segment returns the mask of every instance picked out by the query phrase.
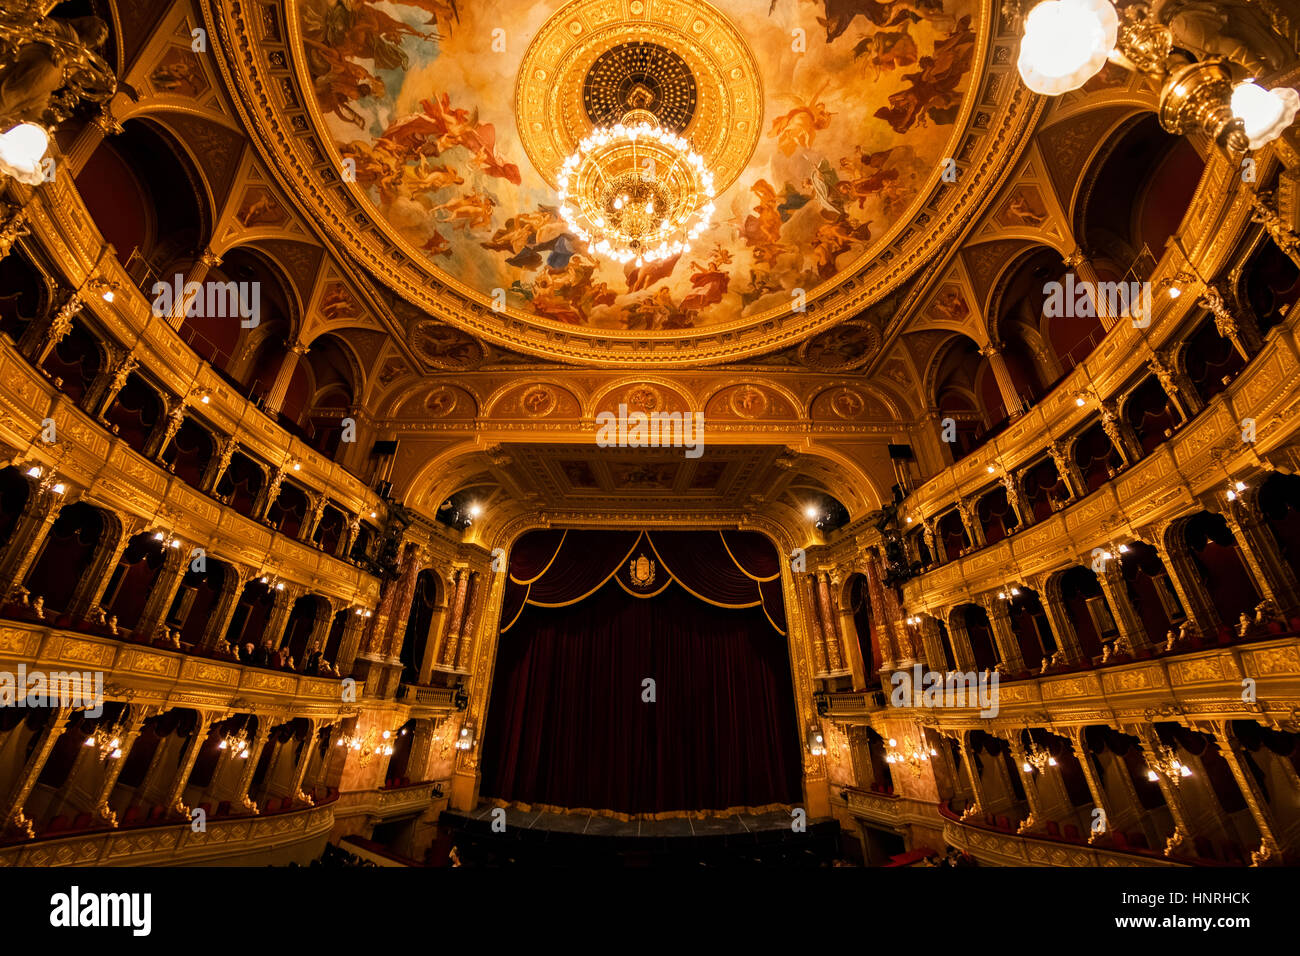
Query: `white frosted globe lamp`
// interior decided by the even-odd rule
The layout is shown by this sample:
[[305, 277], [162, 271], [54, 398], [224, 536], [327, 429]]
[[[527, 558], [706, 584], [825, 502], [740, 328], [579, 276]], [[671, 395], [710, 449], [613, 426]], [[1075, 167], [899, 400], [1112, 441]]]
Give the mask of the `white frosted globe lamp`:
[[49, 146], [48, 132], [38, 124], [22, 123], [0, 135], [0, 172], [8, 175], [27, 185], [37, 185], [45, 181], [45, 173], [41, 162]]
[[1258, 149], [1277, 138], [1288, 127], [1293, 123], [1300, 108], [1300, 93], [1286, 86], [1268, 91], [1249, 80], [1235, 85], [1231, 98], [1231, 108], [1233, 115], [1243, 121], [1251, 150]]
[[1115, 7], [1107, 0], [1046, 0], [1033, 8], [1027, 16], [1017, 65], [1023, 81], [1032, 92], [1047, 95], [1059, 95], [1079, 88], [1100, 71], [1115, 47], [1119, 22]]

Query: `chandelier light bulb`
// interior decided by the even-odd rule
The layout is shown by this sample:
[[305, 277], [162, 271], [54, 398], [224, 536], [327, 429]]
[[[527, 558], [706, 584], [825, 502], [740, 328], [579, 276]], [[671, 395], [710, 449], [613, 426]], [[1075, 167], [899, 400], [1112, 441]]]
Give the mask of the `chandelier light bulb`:
[[1248, 80], [1240, 83], [1234, 87], [1230, 103], [1233, 116], [1243, 121], [1250, 150], [1258, 149], [1279, 137], [1294, 121], [1300, 106], [1300, 94], [1295, 89], [1284, 87], [1267, 90]]
[[49, 146], [49, 133], [42, 127], [32, 123], [21, 123], [0, 135], [0, 171], [27, 185], [37, 185], [45, 181], [45, 171], [42, 165], [42, 160]]
[[1033, 8], [1026, 18], [1017, 67], [1026, 86], [1035, 93], [1055, 96], [1080, 88], [1101, 70], [1116, 45], [1119, 21], [1115, 7], [1107, 0], [1046, 0]]
[[575, 237], [586, 243], [593, 254], [625, 264], [634, 262], [637, 267], [687, 253], [691, 246], [683, 240], [696, 238], [710, 223], [713, 212], [714, 181], [703, 160], [684, 138], [659, 126], [653, 114], [637, 110], [610, 127], [594, 129], [561, 164], [556, 182], [561, 217]]

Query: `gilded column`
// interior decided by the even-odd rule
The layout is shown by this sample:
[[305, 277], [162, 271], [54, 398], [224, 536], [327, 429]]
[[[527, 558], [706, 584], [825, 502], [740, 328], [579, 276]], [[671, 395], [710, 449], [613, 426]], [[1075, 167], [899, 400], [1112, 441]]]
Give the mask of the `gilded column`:
[[1246, 567], [1263, 597], [1271, 601], [1288, 618], [1300, 607], [1300, 586], [1290, 566], [1282, 556], [1270, 531], [1258, 518], [1253, 507], [1253, 489], [1241, 493], [1222, 513], [1237, 542]]
[[273, 416], [279, 412], [291, 381], [292, 375], [296, 368], [301, 356], [306, 354], [309, 350], [306, 344], [299, 341], [293, 343], [289, 348], [279, 369], [275, 380], [264, 403], [264, 408], [269, 415]]
[[336, 667], [340, 674], [345, 676], [351, 673], [358, 653], [366, 619], [360, 612], [360, 608], [347, 613], [337, 653]]
[[260, 643], [267, 646], [272, 650], [278, 650], [282, 645], [286, 636], [287, 625], [293, 606], [301, 593], [301, 589], [287, 585], [283, 588], [275, 590], [272, 607], [262, 634]]
[[172, 813], [178, 816], [189, 816], [189, 809], [183, 802], [184, 792], [195, 764], [208, 735], [212, 722], [211, 714], [198, 710], [196, 723], [190, 736], [184, 746], [176, 776], [170, 786], [162, 804]]
[[943, 640], [938, 621], [928, 614], [920, 615], [920, 626], [923, 646], [925, 650], [926, 663], [929, 668], [937, 670], [947, 670], [947, 656], [944, 651]]
[[301, 752], [295, 767], [288, 795], [296, 801], [302, 799], [302, 783], [311, 760], [312, 754], [316, 746], [316, 733], [318, 726], [318, 721], [314, 718], [307, 718], [308, 728]]
[[991, 623], [994, 637], [1004, 670], [1010, 674], [1015, 674], [1025, 669], [1025, 663], [1022, 656], [1017, 636], [1014, 631], [1006, 601], [986, 597], [984, 607]]
[[1149, 647], [1151, 643], [1142, 620], [1132, 602], [1119, 557], [1104, 561], [1103, 569], [1097, 576], [1107, 602], [1113, 614], [1121, 639], [1126, 642], [1131, 650], [1138, 651]]
[[110, 805], [112, 793], [133, 747], [144, 729], [146, 721], [161, 712], [161, 707], [130, 704], [130, 712], [119, 739], [120, 745], [121, 757], [109, 761], [93, 805], [95, 817], [113, 827], [117, 827], [117, 818]]
[[1114, 314], [1106, 297], [1099, 294], [1100, 279], [1090, 258], [1080, 249], [1076, 249], [1063, 259], [1063, 264], [1073, 271], [1087, 292], [1097, 316], [1105, 331], [1109, 332], [1119, 321], [1120, 316]]
[[[817, 607], [815, 576], [810, 573], [795, 575], [795, 588], [800, 600], [800, 605], [812, 642], [812, 662], [815, 678], [827, 677], [829, 670], [826, 642]], [[805, 582], [804, 588], [799, 586], [801, 580]]]
[[91, 608], [99, 603], [124, 552], [138, 525], [134, 518], [124, 518], [114, 515], [112, 520], [105, 523], [104, 530], [95, 547], [90, 564], [78, 582], [66, 611], [73, 621], [83, 619]]
[[[222, 263], [221, 258], [213, 253], [208, 247], [190, 267], [183, 280], [182, 289], [190, 288], [192, 284], [198, 285], [199, 289], [193, 296], [183, 295], [176, 298], [171, 312], [167, 317], [168, 324], [174, 329], [180, 329], [192, 302], [196, 298], [200, 300], [200, 308], [203, 308], [203, 284], [209, 271]], [[163, 282], [172, 277], [162, 277]]]
[[1192, 561], [1191, 555], [1185, 543], [1165, 545], [1166, 534], [1162, 533], [1157, 538], [1155, 545], [1165, 570], [1185, 613], [1202, 635], [1212, 636], [1221, 622], [1217, 610]]
[[303, 663], [313, 653], [324, 648], [335, 616], [333, 602], [330, 598], [318, 595], [318, 609], [306, 646]]
[[[1170, 844], [1166, 848], [1167, 854], [1174, 841], [1180, 836], [1185, 837], [1191, 835], [1188, 823], [1188, 816], [1177, 785], [1170, 782], [1163, 773], [1156, 772], [1156, 780], [1175, 823], [1175, 834], [1170, 837]], [[1159, 741], [1153, 724], [1144, 724], [1139, 728], [1141, 747], [1148, 755], [1158, 752]]]
[[470, 575], [469, 568], [458, 568], [453, 573], [456, 583], [456, 591], [452, 606], [452, 612], [438, 658], [439, 669], [454, 669], [456, 646], [459, 639], [461, 623], [464, 614]]
[[1009, 420], [1014, 420], [1020, 417], [1023, 412], [1023, 404], [1017, 392], [999, 344], [990, 343], [980, 348], [980, 354], [987, 358], [994, 374]]
[[963, 615], [959, 613], [950, 616], [948, 626], [950, 640], [954, 655], [957, 659], [956, 664], [957, 669], [966, 672], [974, 672], [976, 668], [976, 663], [969, 635]]
[[93, 414], [98, 420], [103, 421], [103, 417], [111, 407], [130, 376], [139, 366], [139, 362], [133, 353], [128, 353], [117, 365], [113, 370], [112, 376], [102, 397], [96, 404]]
[[1053, 441], [1048, 445], [1048, 451], [1059, 476], [1066, 484], [1072, 500], [1084, 497], [1087, 493], [1087, 486], [1082, 474], [1073, 459], [1057, 442]]
[[832, 608], [829, 572], [821, 571], [815, 573], [818, 605], [824, 632], [829, 673], [834, 676], [844, 673], [847, 669], [845, 664], [836, 621]]
[[23, 581], [64, 504], [63, 496], [54, 492], [53, 487], [43, 488], [40, 484], [29, 480], [28, 498], [21, 511], [8, 543], [0, 556], [0, 594], [6, 594]]
[[958, 498], [956, 504], [959, 515], [964, 527], [965, 527], [973, 548], [979, 548], [987, 544], [982, 525], [972, 510], [968, 501], [963, 498]]
[[249, 797], [249, 790], [263, 751], [269, 739], [272, 728], [268, 717], [259, 715], [257, 728], [249, 747], [250, 752], [238, 783], [236, 795], [240, 805], [254, 815], [259, 813], [256, 803]]
[[1081, 662], [1085, 656], [1072, 622], [1066, 610], [1055, 595], [1058, 588], [1050, 587], [1039, 590], [1041, 606], [1047, 619], [1058, 650], [1062, 655], [1065, 661], [1072, 664]]
[[252, 575], [252, 570], [244, 566], [227, 564], [224, 570], [221, 590], [217, 601], [210, 614], [201, 639], [201, 646], [205, 648], [218, 647], [227, 634], [245, 587]]
[[1096, 774], [1096, 770], [1091, 760], [1084, 741], [1084, 728], [1079, 726], [1069, 728], [1068, 733], [1072, 748], [1083, 773], [1095, 807], [1102, 812], [1103, 827], [1090, 826], [1089, 842], [1110, 829], [1112, 815], [1104, 789]]
[[188, 568], [188, 549], [183, 547], [167, 548], [162, 566], [151, 588], [146, 603], [133, 633], [151, 639], [155, 636], [156, 629], [164, 623], [180, 585]]
[[455, 656], [455, 669], [459, 671], [468, 669], [471, 658], [471, 650], [480, 614], [489, 597], [489, 589], [482, 586], [483, 582], [482, 575], [475, 572], [471, 592], [472, 598], [468, 603], [464, 622], [462, 626]]
[[0, 816], [0, 832], [11, 829], [25, 831], [31, 836], [30, 825], [25, 820], [22, 813], [26, 801], [50, 755], [57, 741], [66, 729], [72, 713], [71, 708], [64, 707], [51, 710], [43, 727], [20, 774], [3, 806], [3, 812]]
[[1042, 826], [1047, 818], [1037, 786], [1039, 775], [1032, 770], [1026, 772], [1027, 757], [1024, 749], [1020, 743], [1018, 731], [1011, 731], [1007, 737], [1012, 757], [1016, 765], [1030, 810], [1030, 816], [1021, 823], [1021, 831], [1025, 831], [1035, 826]]
[[961, 731], [958, 735], [959, 746], [961, 750], [963, 766], [965, 767], [971, 788], [974, 801], [974, 810], [982, 812], [988, 805], [983, 784], [976, 766], [975, 754], [970, 742], [972, 731]]
[[1214, 736], [1220, 752], [1229, 766], [1261, 835], [1262, 844], [1276, 860], [1280, 860], [1283, 848], [1278, 838], [1277, 822], [1274, 818], [1267, 797], [1254, 775], [1244, 764], [1243, 748], [1233, 732], [1229, 721], [1214, 721]]

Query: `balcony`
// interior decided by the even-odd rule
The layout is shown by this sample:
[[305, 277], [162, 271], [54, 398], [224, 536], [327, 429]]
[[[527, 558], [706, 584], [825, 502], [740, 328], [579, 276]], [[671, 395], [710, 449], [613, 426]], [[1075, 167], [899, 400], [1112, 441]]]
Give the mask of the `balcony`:
[[333, 719], [340, 713], [340, 679], [305, 675], [289, 671], [275, 671], [212, 658], [191, 656], [175, 651], [24, 622], [0, 621], [0, 670], [15, 671], [20, 663], [30, 672], [56, 673], [79, 669], [103, 674], [104, 697], [113, 699], [125, 697], [166, 707], [193, 707], [197, 699], [213, 709], [247, 711], [280, 708], [293, 701], [295, 715]]
[[[1291, 636], [1100, 667], [1090, 670], [998, 683], [998, 712], [992, 724], [1018, 728], [1030, 726], [1106, 723], [1117, 726], [1185, 714], [1204, 720], [1246, 720], [1287, 725], [1295, 719], [1290, 707], [1280, 704], [1300, 697], [1300, 638]], [[955, 730], [983, 725], [977, 707], [948, 707], [926, 709], [926, 722], [940, 729]], [[851, 700], [864, 695], [839, 694], [834, 716], [858, 723], [878, 709], [866, 706], [854, 712]], [[1256, 700], [1243, 701], [1242, 683], [1247, 677], [1256, 681]]]
[[0, 847], [0, 867], [95, 866], [166, 866], [231, 864], [263, 866], [310, 862], [320, 855], [334, 821], [334, 805], [304, 807], [267, 816], [247, 816], [207, 820], [205, 832], [194, 832], [189, 821], [156, 826], [131, 827], [44, 839]]

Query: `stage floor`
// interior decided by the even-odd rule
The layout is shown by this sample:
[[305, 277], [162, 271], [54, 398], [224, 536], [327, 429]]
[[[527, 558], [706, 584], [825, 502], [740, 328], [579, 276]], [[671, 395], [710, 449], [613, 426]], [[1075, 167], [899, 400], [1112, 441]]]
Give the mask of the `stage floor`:
[[471, 812], [443, 811], [438, 825], [457, 846], [463, 865], [478, 866], [532, 865], [537, 866], [591, 865], [615, 867], [677, 865], [703, 866], [762, 865], [828, 866], [839, 855], [839, 823], [832, 819], [808, 821], [805, 831], [792, 831], [790, 810], [702, 819], [680, 818], [624, 821], [589, 813], [557, 813], [506, 809], [505, 832], [492, 831], [492, 806], [484, 805]]
[[[506, 829], [518, 828], [564, 834], [610, 837], [636, 837], [652, 839], [681, 837], [685, 838], [746, 835], [766, 831], [791, 832], [792, 808], [758, 815], [751, 814], [695, 819], [682, 817], [663, 820], [642, 820], [624, 821], [596, 814], [583, 814], [575, 812], [557, 813], [506, 808]], [[469, 813], [462, 814], [448, 811], [447, 816], [459, 816], [491, 825], [493, 806], [485, 805]]]

